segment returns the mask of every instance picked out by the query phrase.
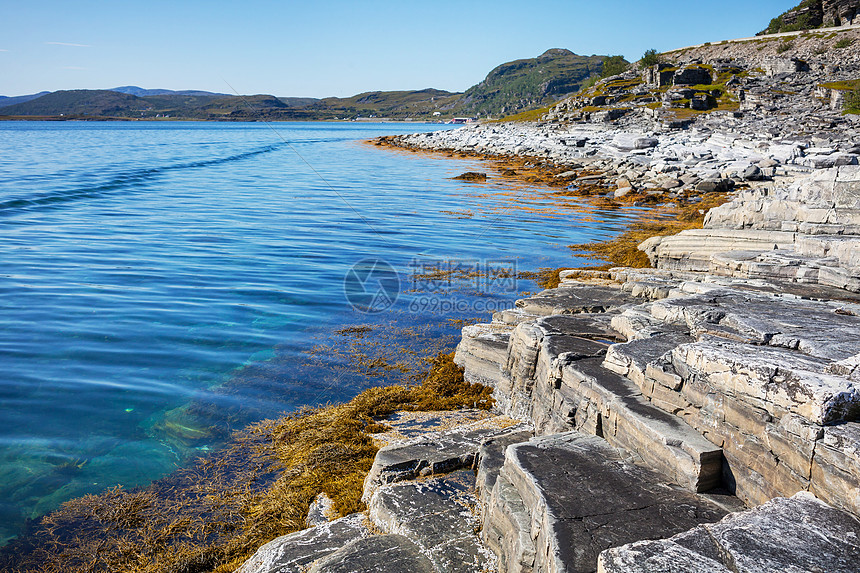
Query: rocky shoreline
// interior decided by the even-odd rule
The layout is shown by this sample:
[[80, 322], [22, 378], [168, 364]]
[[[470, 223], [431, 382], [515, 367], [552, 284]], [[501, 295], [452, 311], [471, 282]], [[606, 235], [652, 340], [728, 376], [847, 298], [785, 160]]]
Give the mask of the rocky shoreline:
[[[663, 106], [650, 106], [648, 91], [623, 101], [665, 71], [678, 88], [701, 92], [702, 74], [740, 63], [709, 60], [638, 72], [605, 81], [599, 89], [625, 85], [618, 93], [562, 101], [541, 124], [488, 124], [451, 131], [384, 138], [381, 144], [421, 150], [537, 158], [568, 167], [566, 186], [599, 186], [607, 197], [618, 198], [634, 192], [669, 202], [697, 194], [741, 188], [729, 202], [708, 212], [703, 229], [650, 239], [640, 245], [653, 268], [615, 268], [608, 271], [562, 271], [560, 287], [517, 301], [515, 309], [496, 313], [488, 323], [464, 327], [455, 358], [468, 381], [493, 387], [495, 415], [429, 413], [421, 423], [396, 417], [388, 422], [400, 435], [381, 448], [363, 486], [367, 512], [328, 521], [324, 497], [312, 508], [307, 530], [272, 540], [238, 570], [242, 573], [313, 571], [689, 572], [856, 572], [860, 561], [860, 155], [856, 117], [843, 116], [820, 91], [819, 80], [857, 72], [853, 55], [840, 70], [827, 69], [824, 55], [821, 64], [774, 62], [771, 71], [731, 74], [739, 108], [679, 119], [671, 86], [663, 91]], [[745, 71], [764, 62], [744, 60]]]
[[[709, 252], [711, 266], [701, 269], [704, 256], [666, 257], [660, 249], [683, 237], [670, 237], [646, 246], [657, 268], [562, 272], [562, 286], [517, 302], [516, 309], [495, 314], [491, 323], [465, 327], [456, 357], [469, 381], [493, 386], [497, 417], [476, 422], [457, 417], [451, 429], [423, 432], [413, 424], [413, 434], [382, 447], [364, 485], [368, 512], [321, 523], [267, 544], [239, 572], [304, 571], [589, 571], [618, 572], [695, 571], [855, 571], [860, 554], [860, 382], [857, 367], [860, 350], [860, 289], [835, 286], [822, 269], [857, 278], [860, 270], [851, 257], [814, 257], [795, 250], [805, 240], [860, 241], [847, 226], [839, 236], [794, 232], [791, 244], [760, 244], [741, 252], [705, 236], [692, 241]], [[824, 209], [849, 221], [860, 222], [860, 167], [829, 169], [795, 182], [747, 193], [709, 214], [707, 233], [725, 232], [744, 212], [750, 232], [760, 234], [779, 222], [810, 230], [810, 209]], [[757, 264], [726, 265], [733, 260]]]

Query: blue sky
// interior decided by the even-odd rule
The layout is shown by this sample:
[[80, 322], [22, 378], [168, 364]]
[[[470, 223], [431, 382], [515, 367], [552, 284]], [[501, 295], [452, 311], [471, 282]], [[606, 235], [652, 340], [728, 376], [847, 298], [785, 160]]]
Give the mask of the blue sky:
[[459, 92], [481, 80], [494, 66], [509, 60], [536, 56], [550, 48], [563, 47], [581, 54], [619, 54], [637, 60], [647, 48], [666, 50], [702, 42], [749, 36], [766, 27], [771, 18], [798, 3], [794, 0], [724, 0], [702, 3], [691, 0], [631, 1], [623, 0], [435, 1], [421, 2], [370, 0], [359, 2], [320, 0], [142, 1], [44, 0], [36, 3], [4, 0], [0, 25], [0, 95], [20, 95], [44, 90], [109, 88], [124, 85], [173, 89], [198, 89], [229, 93], [227, 82], [242, 94], [268, 93], [280, 96], [346, 96], [369, 90], [421, 89], [429, 86]]

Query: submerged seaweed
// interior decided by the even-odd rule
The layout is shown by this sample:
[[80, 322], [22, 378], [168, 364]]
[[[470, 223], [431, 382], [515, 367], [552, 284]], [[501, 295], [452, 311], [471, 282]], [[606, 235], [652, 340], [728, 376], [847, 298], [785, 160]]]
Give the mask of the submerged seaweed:
[[651, 266], [646, 254], [638, 249], [638, 245], [651, 237], [673, 235], [687, 229], [701, 229], [708, 210], [726, 203], [732, 198], [726, 193], [708, 193], [698, 197], [690, 197], [684, 203], [671, 205], [650, 212], [644, 217], [632, 223], [619, 235], [609, 240], [573, 245], [569, 247], [579, 256], [605, 261], [609, 264], [592, 267], [596, 269], [606, 269], [617, 266], [642, 268]]
[[128, 491], [119, 487], [70, 501], [32, 526], [28, 535], [6, 547], [0, 555], [0, 566], [4, 571], [56, 573], [73, 571], [123, 573], [232, 571], [257, 548], [274, 537], [302, 529], [309, 505], [321, 491], [333, 498], [338, 515], [345, 515], [362, 509], [361, 496], [363, 481], [377, 451], [370, 435], [384, 428], [377, 420], [399, 410], [448, 410], [469, 407], [488, 409], [492, 406], [491, 388], [464, 382], [462, 369], [453, 363], [453, 354], [441, 353], [431, 360], [429, 370], [420, 383], [369, 388], [347, 403], [307, 409], [285, 417], [263, 421], [233, 434], [227, 446], [217, 453], [146, 487]]

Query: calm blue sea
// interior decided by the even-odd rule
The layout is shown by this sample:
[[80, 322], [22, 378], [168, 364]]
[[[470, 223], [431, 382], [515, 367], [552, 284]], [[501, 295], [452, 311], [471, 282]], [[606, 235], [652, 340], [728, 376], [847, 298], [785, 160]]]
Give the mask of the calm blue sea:
[[[478, 162], [386, 150], [361, 142], [378, 135], [436, 129], [441, 126], [309, 123], [0, 122], [0, 541], [18, 532], [25, 519], [43, 514], [68, 499], [115, 485], [134, 486], [159, 478], [208, 448], [231, 428], [306, 405], [350, 398], [363, 387], [355, 377], [329, 377], [308, 366], [307, 351], [324, 331], [392, 316], [424, 323], [441, 316], [481, 315], [475, 301], [509, 302], [535, 285], [502, 283], [490, 297], [463, 294], [447, 309], [445, 288], [431, 296], [410, 291], [409, 273], [428, 264], [516, 265], [518, 271], [577, 263], [565, 245], [606, 237], [620, 228], [622, 214], [595, 212], [583, 204], [493, 177], [484, 185], [451, 180], [463, 171], [487, 169]], [[344, 295], [344, 277], [380, 296], [357, 301], [387, 311], [365, 316]], [[206, 425], [185, 423], [189, 403]], [[393, 287], [387, 264], [401, 281]]]

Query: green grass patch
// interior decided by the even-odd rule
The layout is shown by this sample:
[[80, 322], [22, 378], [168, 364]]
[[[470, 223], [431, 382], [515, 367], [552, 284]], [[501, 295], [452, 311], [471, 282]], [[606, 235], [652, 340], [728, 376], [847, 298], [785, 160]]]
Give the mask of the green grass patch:
[[784, 41], [776, 47], [776, 53], [781, 54], [790, 51], [794, 47], [793, 42], [789, 41]]
[[846, 91], [853, 90], [860, 88], [860, 79], [851, 80], [830, 82], [820, 84], [820, 87], [842, 91]]
[[855, 114], [860, 114], [860, 87], [856, 88], [856, 89], [849, 91], [844, 94], [844, 100], [843, 109], [845, 113], [854, 115]]
[[606, 83], [604, 87], [611, 89], [629, 89], [642, 84], [643, 82], [640, 76], [629, 80], [616, 80]]
[[525, 111], [498, 119], [490, 121], [490, 123], [523, 122], [533, 122], [540, 121], [550, 110], [553, 106], [547, 106], [539, 108]]
[[725, 84], [701, 84], [693, 86], [691, 88], [699, 92], [706, 92], [710, 93], [714, 91], [725, 92], [727, 89]]

